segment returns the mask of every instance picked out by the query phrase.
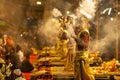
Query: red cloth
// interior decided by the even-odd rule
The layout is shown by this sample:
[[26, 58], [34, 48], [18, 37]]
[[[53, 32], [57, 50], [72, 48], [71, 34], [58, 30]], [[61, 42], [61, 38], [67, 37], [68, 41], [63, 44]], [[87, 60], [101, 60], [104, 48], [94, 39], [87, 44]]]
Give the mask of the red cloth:
[[33, 63], [37, 58], [37, 54], [34, 54], [30, 55], [30, 63]]
[[12, 39], [10, 38], [12, 37], [7, 37], [6, 42], [7, 40], [7, 43], [9, 46], [13, 46], [14, 43]]
[[30, 80], [31, 75], [30, 77], [30, 74], [32, 73], [28, 72], [23, 72], [25, 73], [22, 72], [23, 77], [27, 80]]

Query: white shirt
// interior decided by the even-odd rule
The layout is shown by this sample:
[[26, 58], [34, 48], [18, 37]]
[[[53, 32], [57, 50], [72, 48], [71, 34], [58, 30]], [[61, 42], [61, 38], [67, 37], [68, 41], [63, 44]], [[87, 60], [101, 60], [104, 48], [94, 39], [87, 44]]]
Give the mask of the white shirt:
[[22, 51], [20, 51], [22, 50], [18, 51], [18, 53], [21, 63], [23, 60], [24, 55]]

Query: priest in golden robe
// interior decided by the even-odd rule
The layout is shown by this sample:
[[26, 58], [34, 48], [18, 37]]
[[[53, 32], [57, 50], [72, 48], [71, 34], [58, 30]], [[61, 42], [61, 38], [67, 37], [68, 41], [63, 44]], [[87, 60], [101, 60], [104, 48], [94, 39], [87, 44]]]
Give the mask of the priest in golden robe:
[[74, 75], [75, 80], [95, 80], [95, 79], [92, 73], [92, 70], [89, 66], [88, 52], [89, 44], [89, 40], [90, 36], [89, 38], [89, 33], [88, 29], [84, 29], [84, 27], [79, 33], [77, 37], [75, 38], [76, 42], [76, 46], [77, 44], [76, 49], [77, 47], [76, 51], [76, 55], [74, 63], [74, 74], [75, 76]]

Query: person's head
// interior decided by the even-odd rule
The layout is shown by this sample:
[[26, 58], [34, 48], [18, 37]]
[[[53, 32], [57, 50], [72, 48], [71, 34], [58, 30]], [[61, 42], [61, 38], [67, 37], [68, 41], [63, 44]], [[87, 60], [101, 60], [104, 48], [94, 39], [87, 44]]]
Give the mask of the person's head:
[[4, 34], [3, 37], [5, 40], [7, 38], [7, 34]]
[[14, 53], [15, 53], [15, 48], [12, 46], [9, 51], [11, 53], [9, 54]]
[[10, 62], [10, 55], [6, 55], [5, 60], [6, 64], [8, 65]]
[[20, 45], [17, 45], [16, 47], [16, 51], [22, 50], [21, 49]]
[[3, 64], [1, 62], [0, 65], [0, 69], [1, 69]]
[[73, 19], [71, 16], [67, 16], [67, 22], [72, 22], [72, 18]]

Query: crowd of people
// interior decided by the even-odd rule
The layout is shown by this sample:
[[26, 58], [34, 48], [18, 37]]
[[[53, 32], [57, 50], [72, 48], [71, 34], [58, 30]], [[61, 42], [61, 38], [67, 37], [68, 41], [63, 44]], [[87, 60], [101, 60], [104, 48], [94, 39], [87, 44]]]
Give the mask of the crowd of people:
[[[65, 70], [74, 70], [75, 74], [75, 80], [80, 80], [78, 79], [85, 77], [80, 75], [80, 72], [84, 72], [85, 76], [90, 76], [90, 75], [92, 75], [87, 72], [84, 71], [86, 70], [90, 68], [85, 66], [88, 65], [87, 60], [86, 60], [88, 57], [89, 38], [89, 32], [87, 27], [86, 26], [88, 25], [83, 25], [81, 26], [82, 28], [77, 29], [72, 26], [74, 26], [73, 22], [73, 18], [70, 16], [64, 17], [62, 16], [60, 20], [61, 26], [60, 25], [60, 30], [58, 36], [57, 50], [57, 54], [61, 54], [61, 59], [65, 59]], [[20, 78], [20, 80], [26, 80], [22, 75], [21, 73], [24, 72], [29, 72], [33, 70], [34, 68], [31, 63], [30, 65], [29, 59], [29, 56], [25, 56], [25, 54], [20, 45], [14, 43], [14, 42], [11, 37], [5, 34], [0, 37], [0, 60], [1, 58], [0, 67], [0, 80], [8, 80], [9, 77], [9, 80], [19, 80], [16, 78]], [[95, 79], [91, 76], [92, 79], [89, 80], [93, 80]], [[83, 69], [85, 70], [83, 71], [80, 70]], [[80, 66], [83, 65], [83, 67]], [[91, 77], [87, 77], [89, 78]], [[77, 30], [79, 31], [76, 31]]]
[[29, 72], [33, 70], [34, 68], [30, 62], [29, 61], [29, 56], [26, 56], [24, 51], [23, 50], [20, 45], [14, 43], [14, 42], [11, 37], [5, 34], [4, 33], [1, 37], [0, 35], [0, 80], [26, 80], [26, 79], [22, 74], [22, 72]]

